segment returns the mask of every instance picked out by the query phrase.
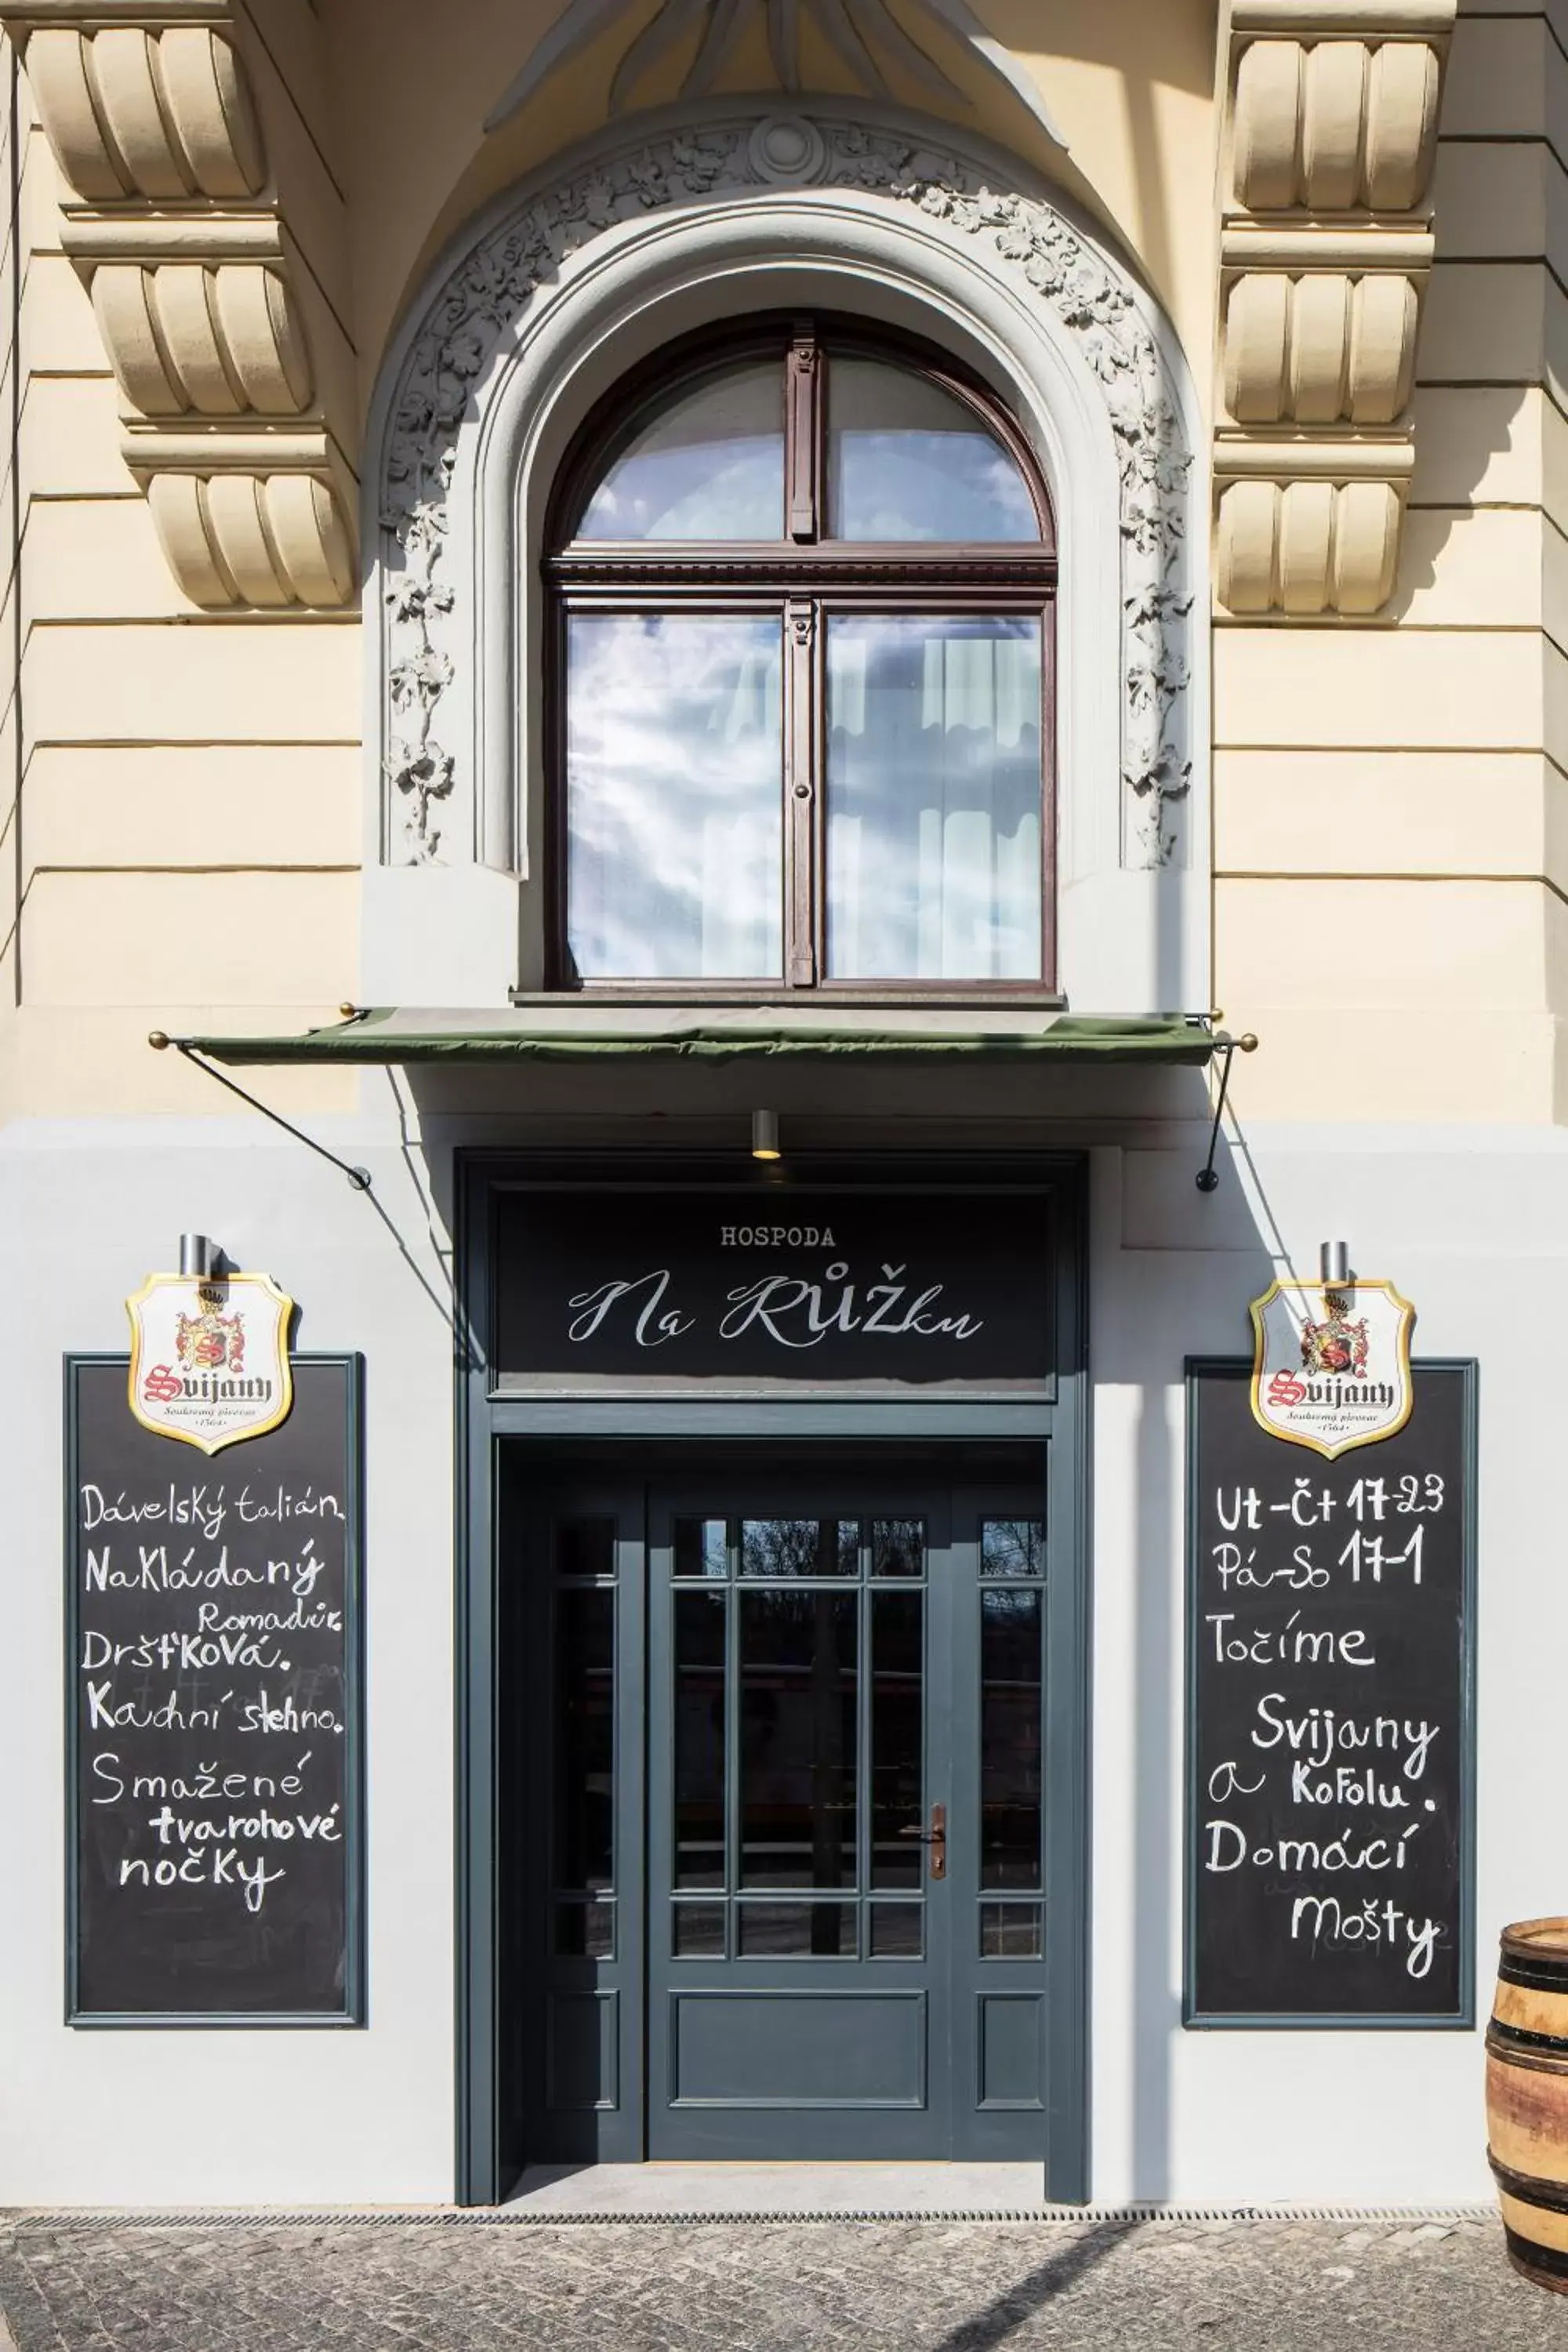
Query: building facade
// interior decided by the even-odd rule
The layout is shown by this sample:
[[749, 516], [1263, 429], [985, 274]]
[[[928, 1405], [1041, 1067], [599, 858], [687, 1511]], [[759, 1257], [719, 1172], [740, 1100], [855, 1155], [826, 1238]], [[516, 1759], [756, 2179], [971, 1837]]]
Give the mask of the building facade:
[[[496, 2201], [525, 2164], [614, 2158], [1028, 2160], [1062, 2199], [1411, 2203], [1484, 2193], [1480, 2011], [1497, 1927], [1557, 1906], [1549, 1739], [1567, 1609], [1552, 1573], [1563, 1473], [1548, 1417], [1568, 1281], [1563, 1236], [1563, 200], [1568, 16], [1482, 0], [770, 0], [769, 7], [547, 0], [0, 0], [10, 86], [3, 1040], [6, 1451], [0, 1713], [6, 1727], [4, 2200], [20, 2203]], [[91, 1808], [137, 1778], [115, 1727], [195, 1700], [179, 1664], [114, 1654], [80, 1526], [81, 1402], [58, 1363], [126, 1352], [125, 1301], [196, 1232], [297, 1300], [295, 1350], [358, 1366], [362, 1486], [347, 1970], [314, 2022], [266, 1993], [299, 1956], [252, 1910], [247, 1999], [203, 2006], [200, 1902], [132, 2002], [83, 1994]], [[1204, 1665], [1226, 1663], [1198, 1424], [1252, 1343], [1247, 1307], [1333, 1241], [1415, 1306], [1416, 1433], [1442, 1365], [1468, 1367], [1448, 1477], [1455, 1601], [1440, 1731], [1393, 1620], [1363, 1720], [1400, 1724], [1391, 1793], [1284, 1780], [1295, 1864], [1236, 1864], [1269, 1914], [1238, 2003], [1201, 1995], [1233, 1870]], [[1363, 1802], [1417, 1834], [1426, 1757], [1443, 1773], [1446, 1912], [1392, 1916], [1405, 1845], [1363, 1837]], [[1311, 1746], [1331, 1706], [1295, 1651], [1248, 1699], [1242, 1761]], [[199, 1766], [263, 1811], [292, 1767], [293, 1720]], [[246, 1457], [154, 1441], [174, 1486], [242, 1489]], [[1343, 1924], [1380, 1913], [1406, 1965], [1369, 1994]], [[184, 1833], [147, 1811], [121, 1856], [147, 1884]], [[1325, 1461], [1248, 1425], [1285, 1496]], [[1331, 1464], [1342, 1525], [1352, 1474], [1395, 1476], [1375, 1445]], [[1216, 1188], [1199, 1189], [1223, 1076]]]

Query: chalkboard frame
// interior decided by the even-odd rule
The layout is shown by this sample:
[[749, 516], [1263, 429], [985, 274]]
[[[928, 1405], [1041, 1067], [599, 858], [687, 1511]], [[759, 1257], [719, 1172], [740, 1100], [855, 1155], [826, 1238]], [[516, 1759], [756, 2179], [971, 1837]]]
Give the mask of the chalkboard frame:
[[79, 1485], [79, 1375], [86, 1369], [107, 1366], [129, 1374], [130, 1358], [125, 1352], [68, 1352], [63, 1359], [65, 1444], [64, 1556], [66, 1584], [64, 1627], [65, 1766], [65, 2024], [78, 2030], [363, 2029], [368, 2022], [366, 1993], [363, 1530], [364, 1358], [357, 1352], [292, 1353], [294, 1367], [338, 1369], [345, 1375], [344, 1738], [344, 1832], [345, 1936], [343, 2006], [334, 2011], [122, 2011], [82, 2009], [79, 2000], [79, 1734], [76, 1662], [79, 1654], [81, 1569], [77, 1497]]
[[[1411, 1361], [1415, 1383], [1427, 1371], [1461, 1375], [1465, 1495], [1461, 1526], [1459, 1897], [1459, 2002], [1451, 2013], [1300, 2012], [1284, 2010], [1237, 2013], [1200, 2010], [1196, 2002], [1199, 1894], [1198, 1683], [1197, 1640], [1201, 1565], [1196, 1496], [1203, 1382], [1221, 1379], [1250, 1385], [1252, 1357], [1194, 1357], [1185, 1359], [1186, 1452], [1184, 1491], [1184, 1671], [1183, 2023], [1184, 2030], [1471, 2032], [1476, 2026], [1477, 1675], [1479, 1362], [1475, 1358], [1429, 1357]], [[1356, 1456], [1364, 1467], [1370, 1449]]]

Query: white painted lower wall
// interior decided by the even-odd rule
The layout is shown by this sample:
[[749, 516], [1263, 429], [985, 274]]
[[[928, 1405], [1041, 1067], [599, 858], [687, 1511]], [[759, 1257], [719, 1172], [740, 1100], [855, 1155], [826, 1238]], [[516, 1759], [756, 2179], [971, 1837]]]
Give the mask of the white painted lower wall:
[[[1568, 1459], [1555, 1404], [1568, 1302], [1568, 1139], [1548, 1131], [1258, 1130], [1212, 1201], [1194, 1190], [1200, 1129], [1132, 1125], [1091, 1152], [1094, 1524], [1092, 2188], [1096, 2200], [1442, 2202], [1486, 2196], [1481, 2040], [1500, 1925], [1568, 1906], [1568, 1818], [1553, 1799], [1568, 1639]], [[14, 1124], [0, 1140], [0, 1255], [8, 1341], [0, 1372], [5, 1470], [0, 1489], [0, 2204], [447, 2202], [453, 2186], [452, 1390], [446, 1260], [432, 1244], [421, 1160], [374, 1118], [324, 1129], [333, 1145], [372, 1167], [389, 1225], [330, 1167], [250, 1121]], [[62, 2024], [64, 1906], [60, 1354], [125, 1346], [124, 1296], [171, 1260], [180, 1229], [211, 1232], [239, 1265], [268, 1268], [302, 1304], [299, 1347], [365, 1355], [369, 2025], [363, 2031], [70, 2031]], [[1310, 1274], [1321, 1238], [1345, 1237], [1363, 1273], [1391, 1276], [1419, 1309], [1415, 1350], [1481, 1360], [1478, 2001], [1476, 2032], [1185, 2032], [1181, 2029], [1184, 1355], [1243, 1351], [1247, 1306], [1274, 1267], [1275, 1234]]]

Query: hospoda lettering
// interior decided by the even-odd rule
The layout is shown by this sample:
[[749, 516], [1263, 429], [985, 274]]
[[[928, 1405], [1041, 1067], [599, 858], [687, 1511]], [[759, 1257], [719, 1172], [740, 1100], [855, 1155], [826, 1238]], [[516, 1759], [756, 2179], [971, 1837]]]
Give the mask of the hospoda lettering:
[[830, 1226], [799, 1225], [729, 1225], [720, 1227], [720, 1245], [723, 1248], [780, 1247], [836, 1249], [837, 1245]]

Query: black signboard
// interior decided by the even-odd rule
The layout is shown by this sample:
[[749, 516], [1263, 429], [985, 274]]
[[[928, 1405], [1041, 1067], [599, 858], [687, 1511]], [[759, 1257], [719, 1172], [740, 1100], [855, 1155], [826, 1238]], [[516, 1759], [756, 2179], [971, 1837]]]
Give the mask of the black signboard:
[[566, 1390], [715, 1384], [755, 1390], [827, 1385], [899, 1392], [946, 1385], [1040, 1396], [1051, 1392], [1049, 1193], [1033, 1190], [868, 1192], [793, 1185], [775, 1192], [521, 1188], [502, 1194], [499, 1211], [496, 1361], [503, 1387]]
[[1413, 1414], [1400, 1433], [1330, 1460], [1265, 1433], [1251, 1412], [1248, 1362], [1189, 1363], [1188, 1841], [1186, 2022], [1196, 2025], [1467, 2026], [1472, 2023], [1475, 1365], [1432, 1361], [1415, 1369]]
[[362, 2021], [359, 1360], [297, 1357], [293, 1411], [279, 1428], [208, 1456], [143, 1428], [129, 1412], [124, 1356], [67, 1360], [68, 1844], [68, 2018], [72, 2024], [356, 2024]]

